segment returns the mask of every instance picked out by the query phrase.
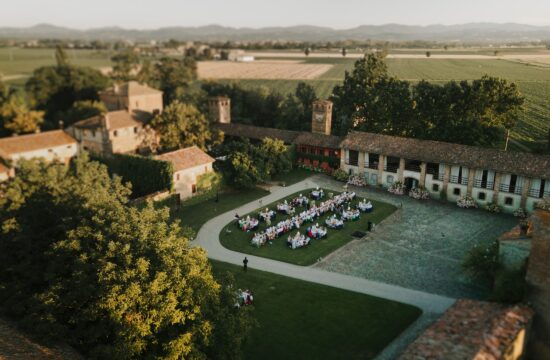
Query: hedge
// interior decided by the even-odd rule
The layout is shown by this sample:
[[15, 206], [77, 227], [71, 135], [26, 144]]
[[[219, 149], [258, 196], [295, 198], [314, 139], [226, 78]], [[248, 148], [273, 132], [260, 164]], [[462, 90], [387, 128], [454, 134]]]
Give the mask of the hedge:
[[93, 159], [105, 164], [108, 168], [111, 175], [117, 175], [122, 177], [123, 182], [130, 182], [132, 185], [132, 197], [135, 198], [151, 194], [160, 191], [171, 190], [173, 186], [173, 181], [174, 169], [172, 163], [147, 157], [136, 155], [118, 154], [114, 154], [109, 156], [93, 156]]

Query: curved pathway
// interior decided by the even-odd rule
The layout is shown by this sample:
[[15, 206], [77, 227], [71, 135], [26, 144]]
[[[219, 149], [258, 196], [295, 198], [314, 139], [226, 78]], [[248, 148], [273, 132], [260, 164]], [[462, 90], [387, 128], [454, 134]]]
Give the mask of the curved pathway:
[[[426, 328], [454, 303], [455, 299], [357, 277], [323, 270], [313, 266], [306, 267], [232, 251], [222, 246], [219, 240], [219, 234], [227, 224], [234, 220], [235, 213], [244, 214], [251, 212], [259, 208], [264, 204], [269, 204], [294, 193], [317, 186], [315, 176], [287, 187], [281, 187], [275, 186], [270, 189], [271, 193], [263, 198], [256, 200], [211, 219], [202, 226], [192, 244], [204, 248], [209, 258], [241, 266], [245, 255], [249, 261], [248, 266], [252, 268], [306, 281], [312, 282], [378, 297], [415, 306], [422, 310], [422, 315], [386, 347], [375, 359], [379, 360], [394, 359]], [[324, 183], [322, 188], [331, 188], [335, 191], [342, 191]]]
[[[312, 267], [305, 267], [246, 254], [249, 261], [249, 267], [290, 277], [383, 298], [416, 306], [426, 313], [442, 313], [453, 303], [455, 299], [365, 279], [327, 271]], [[224, 248], [219, 241], [219, 235], [222, 229], [229, 223], [234, 220], [234, 213], [246, 214], [253, 211], [260, 207], [260, 201], [264, 204], [271, 203], [296, 192], [317, 186], [314, 179], [310, 178], [288, 187], [273, 187], [270, 194], [260, 199], [249, 203], [218, 216], [206, 222], [199, 231], [193, 245], [204, 247], [207, 252], [209, 258], [241, 266], [244, 254]]]

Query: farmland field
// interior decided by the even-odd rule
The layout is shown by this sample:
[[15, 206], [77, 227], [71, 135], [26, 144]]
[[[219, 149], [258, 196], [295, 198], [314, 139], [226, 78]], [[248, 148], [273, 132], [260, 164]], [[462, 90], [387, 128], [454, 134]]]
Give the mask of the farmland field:
[[260, 61], [250, 62], [235, 62], [207, 61], [199, 62], [198, 67], [198, 73], [200, 78], [209, 79], [299, 79], [305, 80], [314, 79], [322, 75], [332, 68], [332, 64], [324, 64], [306, 63], [298, 61], [284, 60], [281, 61], [273, 60]]

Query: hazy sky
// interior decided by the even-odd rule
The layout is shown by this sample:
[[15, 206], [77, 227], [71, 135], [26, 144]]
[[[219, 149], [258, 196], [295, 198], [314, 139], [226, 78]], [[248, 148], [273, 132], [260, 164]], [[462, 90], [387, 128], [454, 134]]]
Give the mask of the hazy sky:
[[396, 23], [416, 25], [439, 24], [455, 24], [471, 22], [511, 22], [541, 25], [550, 25], [550, 0], [267, 0], [76, 0], [1, 0], [0, 9], [0, 26], [28, 26], [40, 23], [47, 23], [78, 28], [117, 26], [128, 28], [155, 28], [167, 26], [196, 26], [208, 24], [218, 24], [237, 27], [251, 27], [282, 26], [308, 24], [344, 28], [354, 27], [363, 24], [373, 24]]

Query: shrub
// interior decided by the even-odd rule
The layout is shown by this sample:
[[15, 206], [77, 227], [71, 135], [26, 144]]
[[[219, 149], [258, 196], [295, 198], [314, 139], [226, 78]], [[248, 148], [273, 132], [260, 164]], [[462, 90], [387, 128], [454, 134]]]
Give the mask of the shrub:
[[336, 181], [347, 182], [349, 178], [349, 176], [345, 171], [341, 169], [338, 169], [334, 171], [332, 175], [334, 179], [338, 180]]
[[359, 187], [363, 187], [367, 186], [367, 183], [364, 177], [360, 175], [351, 175], [348, 180], [347, 183], [349, 185], [357, 186]]
[[499, 267], [498, 254], [498, 242], [495, 241], [488, 245], [476, 245], [469, 251], [464, 260], [463, 267], [467, 274], [474, 279], [487, 282], [488, 284], [492, 284], [494, 280]]
[[522, 301], [525, 295], [526, 291], [525, 271], [525, 267], [518, 269], [501, 269], [496, 275], [493, 291], [491, 295], [491, 300], [500, 302], [515, 303]]
[[477, 208], [478, 206], [473, 197], [466, 195], [467, 196], [460, 197], [457, 201], [457, 206], [461, 207], [462, 208]]
[[402, 182], [398, 181], [396, 182], [395, 182], [388, 187], [388, 192], [389, 192], [396, 195], [404, 195], [406, 187], [405, 186]]
[[430, 198], [429, 192], [426, 189], [422, 188], [415, 188], [410, 190], [409, 195], [412, 198], [419, 200], [426, 200]]
[[130, 182], [132, 185], [132, 197], [139, 197], [166, 190], [171, 190], [173, 186], [173, 179], [174, 169], [172, 163], [138, 155], [114, 154], [110, 156], [102, 156], [96, 155], [92, 156], [93, 160], [106, 164], [110, 174], [120, 176], [124, 182]]
[[486, 205], [483, 208], [489, 212], [494, 213], [499, 213], [503, 210], [502, 209], [498, 204], [492, 203], [490, 203]]
[[527, 214], [528, 215], [525, 209], [521, 208], [517, 208], [519, 209], [514, 210], [513, 215], [516, 217], [523, 219], [527, 218]]
[[215, 190], [221, 186], [222, 180], [222, 175], [216, 172], [208, 172], [198, 177], [197, 182], [197, 192], [202, 193], [211, 190]]

